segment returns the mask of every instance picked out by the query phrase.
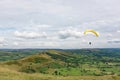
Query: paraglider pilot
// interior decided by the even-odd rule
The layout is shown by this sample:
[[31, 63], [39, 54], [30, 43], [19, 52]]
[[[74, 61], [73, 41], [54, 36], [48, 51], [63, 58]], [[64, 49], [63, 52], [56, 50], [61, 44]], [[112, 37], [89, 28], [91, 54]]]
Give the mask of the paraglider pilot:
[[89, 42], [89, 46], [90, 45], [93, 43]]

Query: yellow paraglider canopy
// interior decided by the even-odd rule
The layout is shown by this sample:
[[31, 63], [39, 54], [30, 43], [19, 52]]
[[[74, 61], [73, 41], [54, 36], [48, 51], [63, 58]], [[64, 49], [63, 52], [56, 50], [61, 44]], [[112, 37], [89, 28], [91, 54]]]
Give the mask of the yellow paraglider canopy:
[[99, 33], [94, 30], [90, 29], [88, 30], [87, 30], [83, 33], [86, 34], [89, 32], [93, 33], [94, 34], [98, 37], [99, 35]]

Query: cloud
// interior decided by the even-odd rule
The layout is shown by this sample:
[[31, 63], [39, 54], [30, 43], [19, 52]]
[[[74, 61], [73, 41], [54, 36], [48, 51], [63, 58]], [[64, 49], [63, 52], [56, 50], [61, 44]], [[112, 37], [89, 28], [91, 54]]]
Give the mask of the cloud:
[[0, 37], [0, 46], [2, 47], [3, 46], [7, 46], [8, 44], [7, 45], [6, 41], [4, 37]]
[[55, 47], [60, 46], [59, 43], [55, 42], [42, 42], [41, 41], [40, 46], [49, 47]]
[[118, 29], [120, 29], [119, 27], [120, 25], [119, 21], [120, 23], [120, 18], [118, 17], [106, 17], [106, 18], [95, 20], [93, 20], [81, 23], [80, 27], [83, 27], [83, 29], [89, 28], [96, 29], [103, 32], [113, 32], [117, 30]]
[[45, 32], [41, 33], [34, 32], [22, 31], [24, 32], [15, 31], [14, 34], [16, 37], [27, 39], [31, 39], [42, 38], [46, 38], [47, 36], [47, 34]]
[[34, 48], [32, 47], [37, 48], [55, 48], [60, 46], [60, 43], [52, 41], [24, 41], [20, 42], [15, 42], [11, 45], [14, 45], [15, 48]]
[[5, 39], [4, 37], [0, 37], [0, 43], [2, 43], [6, 40]]
[[9, 44], [0, 44], [0, 47], [7, 46]]
[[108, 41], [108, 43], [120, 43], [120, 41]]
[[[0, 38], [0, 43], [3, 47], [3, 43], [5, 45], [10, 44], [7, 46], [5, 46], [5, 48], [20, 47], [33, 47], [33, 48], [40, 44], [41, 44], [41, 47], [46, 46], [52, 45], [57, 46], [57, 44], [50, 43], [52, 42], [56, 42], [60, 44], [62, 48], [66, 47], [73, 48], [76, 46], [76, 48], [83, 47], [87, 47], [87, 45], [81, 43], [81, 42], [94, 41], [98, 42], [96, 47], [100, 47], [98, 46], [105, 47], [103, 46], [111, 47], [105, 42], [115, 43], [119, 43], [120, 40], [114, 40], [115, 38], [119, 38], [120, 32], [120, 8], [119, 10], [120, 5], [119, 4], [120, 0], [104, 0], [106, 1], [98, 0], [0, 0], [0, 36], [6, 37], [4, 39]], [[96, 39], [97, 38], [92, 36], [87, 35], [83, 36], [82, 30], [83, 31], [87, 30], [85, 29], [93, 29], [100, 33], [100, 37]], [[119, 44], [111, 44], [114, 45], [113, 47], [119, 47]], [[45, 43], [39, 43], [43, 41]], [[70, 27], [68, 26], [72, 26], [72, 28]], [[5, 40], [7, 37], [7, 41]], [[78, 43], [80, 43], [80, 46], [79, 45]], [[71, 45], [71, 46], [68, 45], [72, 44]], [[33, 43], [36, 42], [38, 43]], [[101, 42], [100, 44], [98, 43]]]
[[18, 46], [20, 44], [18, 42], [14, 42], [13, 45]]
[[116, 31], [119, 33], [120, 33], [120, 30]]
[[108, 43], [117, 43], [115, 44], [120, 43], [120, 39], [112, 39], [114, 40], [109, 40]]
[[109, 33], [107, 35], [106, 33], [107, 37], [112, 37], [114, 35]]
[[52, 26], [49, 25], [44, 24], [40, 25], [34, 25], [38, 28], [50, 28]]
[[84, 34], [83, 33], [75, 29], [68, 29], [66, 30], [60, 31], [58, 32], [60, 40], [61, 39], [74, 38], [82, 38], [80, 37]]

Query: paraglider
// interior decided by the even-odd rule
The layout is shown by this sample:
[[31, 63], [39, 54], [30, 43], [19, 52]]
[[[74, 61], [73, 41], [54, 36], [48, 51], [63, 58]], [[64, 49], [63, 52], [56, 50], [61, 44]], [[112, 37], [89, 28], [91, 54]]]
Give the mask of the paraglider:
[[99, 35], [99, 33], [94, 30], [87, 30], [83, 33], [86, 34], [90, 32], [94, 34], [94, 36], [95, 34], [97, 38]]
[[[85, 31], [84, 32], [85, 36], [87, 33], [92, 33], [97, 37], [99, 37], [99, 33], [94, 30], [90, 29]], [[90, 45], [93, 43], [89, 42], [89, 46]]]

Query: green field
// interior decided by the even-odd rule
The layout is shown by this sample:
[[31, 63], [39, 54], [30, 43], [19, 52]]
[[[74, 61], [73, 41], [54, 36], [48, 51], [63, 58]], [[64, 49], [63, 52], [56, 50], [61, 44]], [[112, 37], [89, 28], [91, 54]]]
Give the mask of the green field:
[[89, 80], [120, 80], [120, 49], [81, 49], [79, 50], [1, 50], [0, 53], [1, 57], [0, 55], [0, 80]]
[[53, 75], [43, 74], [37, 73], [31, 74], [23, 73], [12, 70], [6, 68], [0, 67], [0, 80], [120, 80], [120, 76], [114, 76], [116, 75], [112, 76], [114, 75], [104, 76], [59, 76]]

